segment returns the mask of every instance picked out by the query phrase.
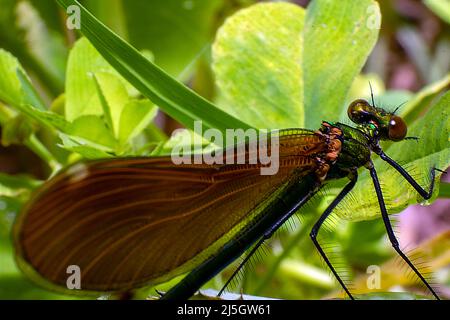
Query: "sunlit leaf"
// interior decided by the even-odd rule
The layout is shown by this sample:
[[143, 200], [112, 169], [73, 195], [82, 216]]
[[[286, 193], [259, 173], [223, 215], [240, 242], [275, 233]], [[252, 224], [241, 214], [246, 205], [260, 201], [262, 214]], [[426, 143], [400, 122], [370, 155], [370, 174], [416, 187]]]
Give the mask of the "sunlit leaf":
[[17, 59], [8, 52], [0, 48], [0, 99], [9, 105], [16, 107], [25, 104], [30, 104], [39, 109], [43, 110], [45, 107], [41, 99], [40, 99], [31, 83], [31, 81], [20, 64]]
[[125, 105], [122, 112], [120, 116], [120, 122], [118, 136], [120, 145], [123, 145], [142, 131], [150, 122], [156, 115], [157, 109], [150, 101], [144, 100], [132, 100], [127, 104]]
[[302, 63], [304, 10], [295, 4], [281, 3], [261, 3], [240, 11], [227, 20], [219, 30], [213, 48], [214, 69], [217, 83], [223, 96], [222, 109], [256, 127], [267, 128], [302, 127], [304, 118], [303, 103], [303, 78]]
[[72, 127], [69, 133], [70, 135], [79, 137], [99, 145], [114, 149], [117, 143], [114, 137], [112, 132], [107, 128], [104, 121], [100, 117], [93, 115], [86, 115], [79, 117], [73, 122]]
[[122, 111], [129, 99], [129, 96], [124, 85], [116, 75], [109, 73], [99, 72], [95, 74], [95, 80], [98, 85], [98, 89], [97, 94], [99, 95], [102, 105], [104, 116], [115, 137], [119, 137], [119, 124]]
[[318, 0], [310, 3], [307, 9], [304, 31], [304, 54], [303, 59], [305, 118], [305, 127], [310, 128], [317, 128], [322, 120], [327, 120], [340, 115], [353, 80], [360, 71], [377, 40], [381, 19], [378, 4], [372, 0], [348, 1]]

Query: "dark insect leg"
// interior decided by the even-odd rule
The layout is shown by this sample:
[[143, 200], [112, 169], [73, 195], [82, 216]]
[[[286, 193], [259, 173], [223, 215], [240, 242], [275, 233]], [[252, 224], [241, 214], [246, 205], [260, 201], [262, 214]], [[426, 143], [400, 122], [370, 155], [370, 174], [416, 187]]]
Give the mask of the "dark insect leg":
[[341, 191], [320, 217], [313, 227], [311, 231], [310, 236], [314, 244], [324, 260], [338, 281], [349, 297], [353, 300], [353, 297], [333, 266], [323, 250], [317, 239], [320, 228], [332, 211], [344, 198], [353, 188], [355, 186], [357, 179], [357, 172], [355, 171], [350, 177], [350, 181]]
[[231, 282], [233, 279], [250, 259], [265, 241], [269, 239], [292, 215], [296, 210], [290, 210], [287, 214], [283, 215], [271, 228], [264, 233], [263, 237], [258, 240], [258, 241], [253, 247], [244, 259], [229, 278], [223, 287], [222, 287], [217, 296], [221, 296], [223, 292]]
[[[415, 273], [426, 286], [436, 299], [440, 300], [438, 296], [429, 284], [418, 270], [400, 248], [399, 243], [393, 231], [391, 223], [387, 212], [382, 193], [380, 185], [377, 174], [375, 169], [372, 165], [369, 169], [377, 196], [383, 221], [384, 222], [389, 239], [394, 249]], [[428, 194], [422, 189], [421, 189], [426, 196]], [[430, 192], [430, 196], [432, 192], [432, 186]], [[412, 180], [414, 183], [416, 181]]]
[[444, 172], [436, 168], [432, 168], [430, 173], [431, 177], [431, 184], [428, 191], [427, 191], [420, 186], [403, 168], [392, 159], [385, 154], [382, 150], [381, 150], [377, 152], [381, 158], [385, 161], [400, 173], [415, 190], [426, 200], [431, 198], [433, 192], [435, 181], [435, 172], [437, 171]]
[[226, 289], [233, 279], [239, 272], [250, 259], [253, 255], [258, 249], [270, 236], [268, 237], [265, 236], [259, 240], [253, 247], [251, 250], [246, 256], [233, 273], [228, 279], [217, 295], [217, 296], [221, 296], [225, 289]]

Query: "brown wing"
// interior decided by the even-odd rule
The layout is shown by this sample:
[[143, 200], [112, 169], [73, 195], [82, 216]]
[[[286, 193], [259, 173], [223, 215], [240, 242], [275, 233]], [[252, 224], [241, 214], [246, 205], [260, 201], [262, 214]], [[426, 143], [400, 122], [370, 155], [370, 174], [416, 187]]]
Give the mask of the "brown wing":
[[262, 176], [258, 165], [174, 165], [169, 157], [124, 159], [107, 160], [76, 164], [50, 180], [38, 191], [26, 206], [15, 224], [15, 245], [21, 268], [32, 277], [64, 287], [69, 276], [66, 269], [72, 264], [81, 268], [81, 289], [92, 291], [119, 291], [167, 280], [190, 269], [204, 261], [210, 254], [221, 247], [254, 213], [257, 206], [287, 181], [294, 170], [308, 172], [317, 168], [313, 155], [321, 153], [326, 146], [323, 137], [307, 131], [284, 131], [280, 138], [280, 169], [276, 175]]

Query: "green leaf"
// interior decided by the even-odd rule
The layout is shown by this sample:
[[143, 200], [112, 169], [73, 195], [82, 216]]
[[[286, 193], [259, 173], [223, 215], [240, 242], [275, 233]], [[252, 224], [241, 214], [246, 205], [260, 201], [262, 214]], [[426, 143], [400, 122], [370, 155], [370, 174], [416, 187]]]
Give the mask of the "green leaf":
[[263, 128], [298, 127], [303, 126], [303, 78], [302, 63], [304, 10], [297, 5], [286, 3], [261, 3], [240, 11], [226, 20], [225, 24], [219, 29], [213, 48], [213, 68], [215, 73], [217, 84], [225, 101], [222, 109], [256, 127]]
[[37, 109], [30, 105], [22, 105], [17, 107], [17, 109], [31, 118], [35, 120], [39, 123], [50, 128], [58, 129], [63, 132], [70, 132], [72, 124], [65, 120], [65, 118], [55, 113], [47, 111], [42, 111]]
[[57, 0], [65, 8], [71, 5], [79, 5], [81, 12], [81, 32], [85, 35], [108, 62], [126, 79], [142, 93], [168, 114], [189, 128], [193, 128], [195, 120], [203, 120], [203, 125], [207, 128], [216, 128], [225, 133], [226, 128], [239, 128], [246, 129], [250, 126], [222, 111], [171, 77], [108, 29], [75, 0]]
[[117, 143], [112, 133], [106, 126], [104, 121], [100, 117], [93, 115], [85, 115], [77, 118], [72, 124], [72, 128], [68, 133], [73, 136], [79, 137], [99, 145], [112, 149], [116, 148]]
[[[419, 137], [419, 141], [408, 140], [391, 144], [385, 153], [405, 168], [423, 188], [427, 189], [430, 183], [430, 168], [446, 169], [450, 164], [450, 142], [449, 138], [450, 122], [450, 112], [448, 107], [450, 103], [450, 90], [428, 111], [426, 115], [415, 122], [408, 129], [408, 135]], [[378, 157], [374, 162], [378, 174], [389, 213], [398, 213], [409, 205], [424, 201], [418, 194], [395, 169], [389, 166]], [[373, 184], [367, 170], [364, 169], [354, 190], [348, 198], [349, 200], [338, 207], [335, 211], [337, 215], [353, 220], [366, 220], [380, 217], [379, 205], [374, 190]], [[439, 184], [436, 183], [433, 199], [439, 192]], [[438, 180], [441, 173], [436, 174]]]
[[119, 131], [118, 136], [119, 140], [119, 144], [124, 145], [130, 140], [137, 136], [151, 121], [155, 117], [157, 112], [157, 108], [149, 101], [145, 100], [132, 100], [127, 104], [125, 106], [121, 114], [120, 119]]
[[425, 5], [444, 21], [450, 24], [450, 0], [424, 0]]
[[112, 156], [112, 149], [83, 138], [75, 136], [67, 135], [60, 132], [59, 136], [62, 142], [59, 146], [69, 151], [78, 153], [87, 159], [107, 158]]
[[22, 104], [30, 104], [37, 108], [44, 110], [45, 106], [41, 99], [37, 94], [31, 83], [31, 81], [20, 64], [17, 59], [8, 52], [0, 48], [0, 99], [11, 106], [17, 107]]
[[381, 18], [377, 2], [372, 0], [350, 1], [317, 0], [310, 3], [307, 10], [304, 32], [304, 55], [303, 60], [305, 116], [305, 124], [307, 128], [317, 128], [323, 120], [328, 120], [339, 115], [343, 107], [349, 90], [354, 78], [360, 71], [377, 40]]
[[103, 159], [107, 158], [112, 157], [111, 153], [111, 149], [105, 147], [101, 145], [96, 144], [92, 142], [78, 137], [62, 134], [59, 135], [62, 141], [61, 147], [71, 152], [79, 153], [83, 158], [88, 159]]
[[82, 38], [76, 42], [69, 55], [66, 80], [66, 95], [65, 116], [68, 121], [72, 121], [83, 115], [101, 115], [103, 112], [101, 103], [94, 80], [93, 75], [99, 72], [113, 72], [111, 66], [104, 60], [87, 39]]
[[129, 99], [128, 93], [120, 78], [110, 73], [100, 72], [95, 74], [95, 79], [98, 86], [98, 94], [102, 103], [103, 112], [108, 124], [116, 137], [119, 137], [119, 124], [121, 115], [124, 108]]

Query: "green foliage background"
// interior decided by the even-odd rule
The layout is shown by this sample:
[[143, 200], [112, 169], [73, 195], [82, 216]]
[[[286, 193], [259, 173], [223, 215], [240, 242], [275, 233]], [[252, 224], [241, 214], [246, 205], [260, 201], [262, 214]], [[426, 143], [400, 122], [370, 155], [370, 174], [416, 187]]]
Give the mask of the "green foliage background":
[[[409, 135], [421, 137], [419, 141], [384, 145], [385, 151], [412, 172], [421, 185], [428, 185], [430, 167], [447, 168], [450, 164], [449, 114], [450, 96], [450, 73], [440, 59], [429, 59], [428, 64], [442, 73], [430, 77], [426, 86], [417, 92], [386, 90], [378, 75], [360, 73], [378, 40], [382, 20], [378, 3], [373, 0], [350, 1], [314, 0], [305, 8], [289, 2], [256, 3], [249, 0], [180, 1], [82, 1], [92, 14], [81, 7], [81, 31], [66, 30], [60, 10], [78, 2], [70, 0], [20, 1], [0, 0], [0, 120], [3, 146], [20, 145], [29, 149], [41, 159], [43, 166], [40, 174], [32, 176], [26, 173], [0, 176], [0, 298], [73, 298], [45, 291], [30, 282], [15, 266], [9, 235], [12, 221], [33, 189], [60, 169], [78, 160], [126, 156], [149, 156], [167, 153], [180, 136], [169, 137], [170, 132], [157, 125], [158, 109], [192, 130], [194, 120], [202, 119], [205, 128], [277, 128], [296, 127], [317, 128], [322, 120], [345, 121], [346, 107], [352, 99], [369, 96], [368, 80], [374, 85], [377, 103], [392, 109], [407, 100], [399, 112], [409, 123]], [[245, 293], [286, 298], [319, 298], [337, 296], [338, 287], [315, 255], [307, 236], [314, 219], [338, 191], [343, 182], [337, 181], [300, 213], [302, 222], [284, 230], [273, 240], [271, 252], [257, 262], [253, 272], [246, 267], [240, 284]], [[344, 264], [357, 275], [369, 264], [383, 264], [393, 256], [384, 240], [384, 229], [380, 222], [378, 205], [367, 173], [362, 172], [357, 187], [349, 199], [334, 212], [337, 220], [325, 237], [339, 248]], [[408, 206], [421, 201], [413, 190], [394, 171], [377, 159], [376, 161], [390, 213], [397, 213]], [[442, 1], [425, 1], [447, 23], [449, 16]], [[233, 269], [229, 268], [204, 287], [219, 289]], [[153, 292], [147, 288], [137, 293], [137, 297], [144, 297]], [[176, 280], [156, 287], [163, 290], [175, 284]], [[97, 18], [114, 30], [107, 29]]]

